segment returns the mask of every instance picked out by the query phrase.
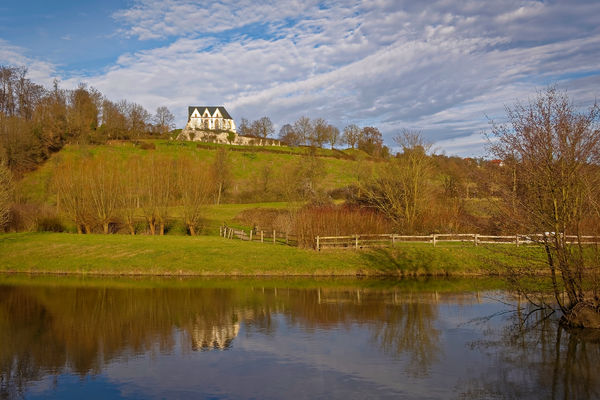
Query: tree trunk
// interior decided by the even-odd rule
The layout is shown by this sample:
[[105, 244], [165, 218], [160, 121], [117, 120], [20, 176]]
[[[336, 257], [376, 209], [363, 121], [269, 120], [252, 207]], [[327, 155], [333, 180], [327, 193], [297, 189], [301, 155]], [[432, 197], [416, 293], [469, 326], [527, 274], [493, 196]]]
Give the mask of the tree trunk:
[[191, 237], [196, 235], [195, 229], [193, 224], [188, 224], [188, 228], [190, 232]]
[[128, 227], [131, 235], [135, 235], [135, 229], [133, 225], [134, 224], [128, 223]]
[[161, 220], [160, 225], [160, 234], [161, 236], [164, 235], [165, 227], [164, 221], [163, 223]]
[[104, 234], [108, 234], [109, 232], [109, 224], [108, 222], [104, 222], [103, 225], [103, 230]]

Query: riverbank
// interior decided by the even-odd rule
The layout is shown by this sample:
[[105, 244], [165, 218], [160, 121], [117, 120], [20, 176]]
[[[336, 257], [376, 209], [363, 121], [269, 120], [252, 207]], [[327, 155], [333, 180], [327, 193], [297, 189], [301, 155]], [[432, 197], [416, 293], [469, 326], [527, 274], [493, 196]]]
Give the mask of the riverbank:
[[81, 235], [61, 233], [12, 233], [0, 235], [0, 272], [119, 275], [263, 276], [413, 276], [440, 275], [457, 276], [502, 274], [502, 264], [512, 264], [543, 260], [543, 254], [540, 249], [533, 247], [517, 247], [502, 245], [476, 247], [471, 244], [442, 244], [434, 247], [429, 244], [415, 243], [403, 243], [391, 248], [356, 251], [352, 250], [332, 250], [319, 252], [281, 245], [231, 240], [210, 236], [187, 237], [172, 236]]

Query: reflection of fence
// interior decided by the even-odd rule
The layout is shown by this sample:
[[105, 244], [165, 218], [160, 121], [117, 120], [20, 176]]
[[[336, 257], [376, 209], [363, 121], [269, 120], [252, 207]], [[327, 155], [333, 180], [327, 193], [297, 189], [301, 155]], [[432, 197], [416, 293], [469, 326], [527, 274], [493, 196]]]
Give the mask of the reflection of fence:
[[[317, 250], [332, 248], [343, 249], [355, 249], [393, 246], [397, 243], [429, 243], [435, 246], [441, 242], [461, 242], [472, 243], [476, 246], [483, 244], [510, 244], [518, 246], [543, 242], [545, 237], [549, 240], [553, 240], [554, 236], [551, 232], [549, 235], [537, 234], [523, 235], [525, 234], [507, 235], [454, 234], [409, 235], [389, 234], [363, 234], [340, 236], [316, 236], [313, 247]], [[247, 230], [237, 229], [225, 226], [220, 226], [220, 235], [225, 238], [276, 244], [277, 243], [298, 246], [298, 237], [287, 232], [279, 232], [275, 230]], [[565, 243], [570, 244], [576, 243], [587, 244], [600, 244], [600, 236], [564, 236]]]
[[[380, 247], [388, 247], [401, 242], [430, 243], [434, 246], [440, 242], [469, 242], [477, 246], [481, 244], [512, 244], [517, 246], [542, 242], [545, 239], [543, 234], [524, 235], [523, 234], [498, 236], [492, 235], [468, 234], [442, 234], [420, 235], [375, 234], [374, 234], [362, 234], [360, 235], [315, 237], [315, 246], [317, 250], [328, 248], [353, 249]], [[600, 244], [600, 237], [594, 236], [579, 236], [580, 244]], [[578, 243], [578, 236], [563, 236], [566, 244]], [[546, 236], [549, 240], [554, 238]]]
[[220, 236], [231, 239], [235, 238], [246, 241], [256, 241], [264, 243], [281, 244], [296, 246], [297, 244], [297, 236], [286, 232], [282, 232], [274, 230], [248, 230], [238, 229], [226, 226], [220, 226]]

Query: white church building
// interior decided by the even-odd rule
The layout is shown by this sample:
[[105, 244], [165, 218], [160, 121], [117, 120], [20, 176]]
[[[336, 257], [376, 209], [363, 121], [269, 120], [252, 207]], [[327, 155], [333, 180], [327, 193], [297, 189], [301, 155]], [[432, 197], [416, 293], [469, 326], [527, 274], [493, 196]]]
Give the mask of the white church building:
[[234, 119], [229, 114], [223, 106], [188, 106], [188, 122], [186, 127], [193, 129], [204, 130], [209, 130], [228, 131], [235, 132], [236, 130]]
[[188, 106], [188, 121], [185, 127], [177, 137], [177, 140], [204, 142], [237, 145], [264, 146], [281, 146], [281, 141], [274, 139], [245, 136], [241, 136], [236, 133], [236, 126], [233, 119], [223, 106]]

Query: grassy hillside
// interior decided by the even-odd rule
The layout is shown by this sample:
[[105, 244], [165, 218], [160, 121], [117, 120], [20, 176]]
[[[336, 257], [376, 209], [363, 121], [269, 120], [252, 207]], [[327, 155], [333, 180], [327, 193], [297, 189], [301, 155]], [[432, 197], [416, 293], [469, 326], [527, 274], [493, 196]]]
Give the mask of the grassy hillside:
[[[142, 157], [153, 154], [159, 156], [178, 158], [183, 156], [195, 158], [209, 163], [213, 161], [218, 147], [229, 148], [228, 156], [233, 180], [231, 191], [232, 198], [241, 193], [263, 186], [266, 178], [268, 184], [277, 185], [277, 181], [283, 171], [302, 161], [311, 151], [308, 147], [276, 147], [232, 146], [201, 143], [160, 140], [145, 140], [142, 145], [131, 142], [115, 142], [105, 145], [68, 145], [58, 153], [54, 154], [45, 164], [35, 171], [26, 175], [18, 185], [18, 194], [21, 200], [34, 202], [54, 204], [50, 185], [52, 174], [58, 163], [67, 158], [90, 155], [115, 157], [124, 159], [136, 156]], [[312, 151], [323, 167], [322, 187], [330, 191], [356, 182], [360, 169], [375, 164], [363, 151], [349, 149], [345, 151], [325, 149], [317, 149]]]

